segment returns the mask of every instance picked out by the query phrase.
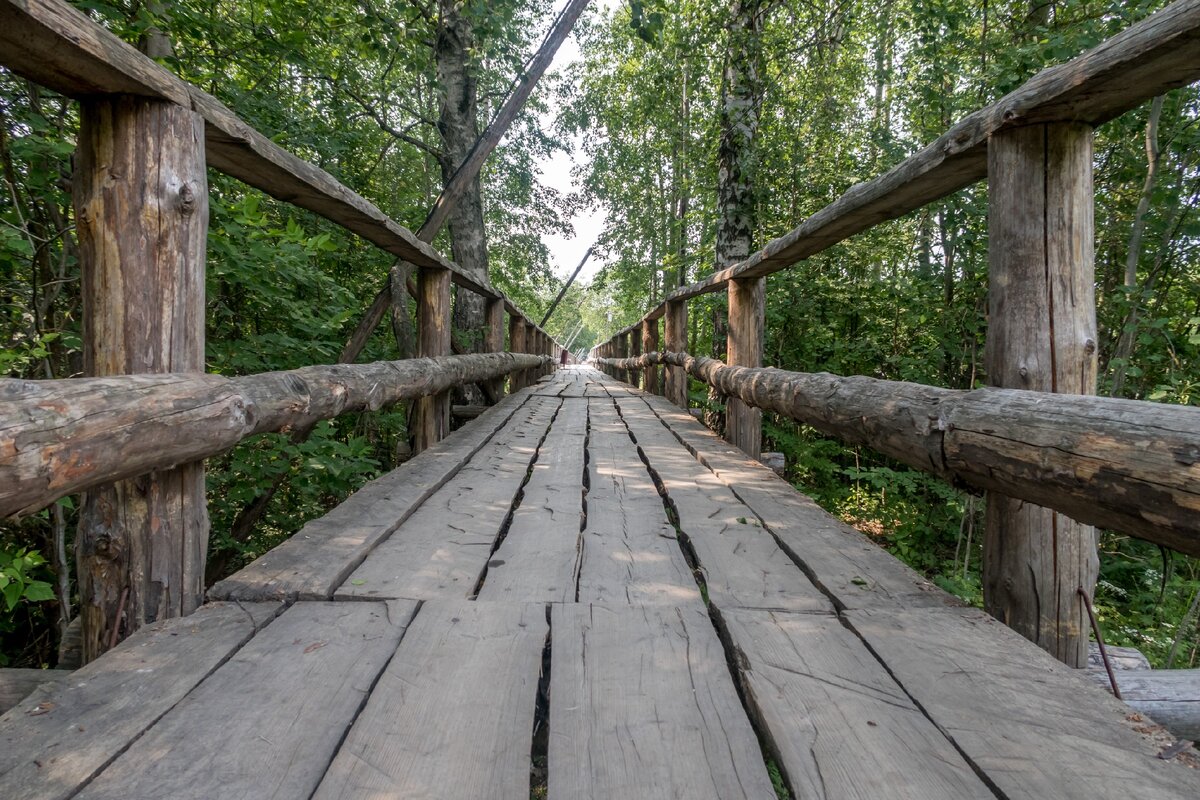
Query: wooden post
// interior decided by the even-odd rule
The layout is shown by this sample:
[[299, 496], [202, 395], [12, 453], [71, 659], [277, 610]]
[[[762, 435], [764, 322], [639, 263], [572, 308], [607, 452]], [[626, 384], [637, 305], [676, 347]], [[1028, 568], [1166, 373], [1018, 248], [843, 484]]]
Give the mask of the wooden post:
[[[727, 363], [732, 366], [761, 367], [765, 308], [765, 278], [733, 279], [728, 284], [728, 306]], [[725, 438], [756, 460], [761, 456], [762, 411], [747, 405], [738, 397], [728, 397], [726, 403], [726, 421]]]
[[[448, 269], [422, 267], [418, 271], [418, 357], [450, 355], [451, 351], [451, 276]], [[450, 391], [419, 398], [414, 405], [413, 436], [413, 453], [419, 453], [437, 443], [449, 433], [450, 407]]]
[[[642, 353], [642, 338], [640, 326], [632, 329], [628, 335], [629, 349], [630, 357], [639, 357]], [[644, 389], [644, 375], [652, 369], [650, 367], [642, 370], [634, 370], [630, 372], [631, 383], [636, 387]]]
[[[1092, 130], [1086, 125], [1057, 123], [1013, 129], [993, 135], [989, 142], [989, 322], [985, 359], [989, 382], [994, 386], [1075, 394], [1095, 394], [1096, 342], [1093, 251]], [[1085, 667], [1089, 627], [1077, 589], [1081, 588], [1091, 597], [1099, 570], [1095, 530], [1049, 510], [994, 493], [988, 493], [983, 566], [985, 606], [989, 612], [1072, 667]]]
[[[623, 359], [629, 357], [629, 341], [627, 333], [619, 333], [616, 338], [616, 358]], [[632, 370], [620, 368], [617, 376], [619, 380], [628, 384], [632, 382], [631, 379]]]
[[[79, 135], [75, 158], [74, 195], [82, 277], [84, 364], [88, 376], [165, 372], [204, 372], [205, 256], [208, 208], [203, 121], [200, 115], [173, 103], [116, 95], [81, 102]], [[202, 602], [209, 527], [202, 461], [93, 489], [83, 498], [76, 545], [84, 662], [90, 661], [147, 623], [191, 613]]]
[[[485, 325], [483, 349], [488, 352], [502, 352], [504, 348], [504, 301], [500, 299], [491, 299], [486, 302], [485, 315]], [[504, 388], [504, 378], [500, 377], [487, 382], [491, 394], [497, 398], [503, 394]]]
[[[687, 308], [686, 301], [674, 301], [668, 302], [664, 320], [665, 349], [669, 352], [684, 353], [687, 348]], [[687, 388], [687, 375], [682, 367], [668, 366], [664, 369], [665, 377], [665, 397], [686, 411], [689, 406]]]
[[[509, 351], [515, 353], [526, 353], [525, 334], [525, 326], [522, 318], [518, 315], [510, 315], [509, 320]], [[525, 370], [519, 370], [512, 373], [509, 377], [510, 392], [515, 392], [527, 385], [526, 380]]]
[[[643, 353], [657, 352], [658, 348], [658, 325], [655, 319], [643, 319], [641, 328], [642, 348]], [[644, 369], [643, 387], [646, 392], [656, 394], [660, 393], [659, 382], [659, 366], [653, 365]]]

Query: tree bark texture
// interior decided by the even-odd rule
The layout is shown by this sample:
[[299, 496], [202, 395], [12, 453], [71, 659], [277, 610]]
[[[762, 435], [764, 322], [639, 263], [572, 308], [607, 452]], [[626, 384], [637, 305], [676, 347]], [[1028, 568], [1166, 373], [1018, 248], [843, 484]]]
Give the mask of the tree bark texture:
[[[762, 363], [763, 333], [765, 312], [765, 278], [731, 280], [729, 287], [729, 321], [727, 361], [730, 365], [760, 367]], [[749, 406], [736, 396], [730, 396], [726, 403], [726, 439], [756, 460], [761, 456], [762, 422], [762, 411]]]
[[751, 405], [786, 416], [849, 443], [868, 446], [896, 460], [956, 483], [998, 492], [1057, 510], [1087, 524], [1108, 527], [1190, 555], [1200, 555], [1200, 408], [1132, 400], [995, 388], [964, 391], [862, 377], [726, 366], [712, 359], [669, 352], [645, 354], [637, 360], [599, 362], [632, 368], [657, 363], [674, 364], [727, 395], [735, 395]]
[[[205, 252], [208, 210], [203, 121], [199, 114], [174, 104], [126, 96], [84, 101], [76, 155], [74, 193], [82, 277], [85, 373], [92, 376], [166, 372], [204, 372]], [[201, 604], [209, 528], [203, 464], [196, 461], [94, 489], [83, 498], [76, 544], [84, 661], [90, 661], [146, 623], [190, 613]]]
[[542, 357], [508, 353], [488, 353], [360, 364], [334, 364], [233, 378], [199, 373], [147, 374], [47, 381], [0, 380], [0, 517], [33, 513], [57, 499], [108, 481], [124, 479], [218, 455], [248, 436], [274, 431], [289, 432], [350, 411], [378, 409], [405, 400], [440, 394], [461, 383], [484, 380], [541, 365]]
[[[989, 145], [989, 322], [985, 358], [989, 384], [1000, 387], [1083, 395], [1094, 394], [1097, 362], [1093, 251], [1092, 130], [1089, 126], [1070, 124], [1035, 125], [995, 134]], [[1079, 587], [1091, 598], [1099, 569], [1095, 529], [1023, 500], [993, 492], [988, 495], [984, 538], [983, 585], [986, 611], [1073, 667], [1085, 666], [1089, 626]]]
[[[418, 308], [418, 354], [422, 357], [448, 356], [451, 350], [450, 309], [450, 274], [447, 270], [421, 268], [418, 274], [419, 293]], [[419, 453], [437, 443], [449, 433], [450, 391], [446, 391], [420, 397], [415, 404], [412, 428], [414, 453]]]

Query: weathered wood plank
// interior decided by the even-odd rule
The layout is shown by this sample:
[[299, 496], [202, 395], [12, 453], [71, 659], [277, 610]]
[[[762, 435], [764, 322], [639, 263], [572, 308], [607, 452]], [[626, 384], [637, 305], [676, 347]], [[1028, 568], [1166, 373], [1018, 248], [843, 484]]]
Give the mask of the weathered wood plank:
[[551, 662], [548, 795], [559, 800], [625, 800], [629, 798], [774, 798], [756, 736], [739, 701], [716, 633], [703, 607], [568, 605], [552, 606], [553, 652]]
[[283, 608], [277, 603], [247, 604], [208, 604], [186, 618], [177, 618], [143, 628], [105, 656], [72, 673], [71, 680], [61, 685], [41, 687], [0, 719], [0, 796], [8, 800], [57, 800], [70, 797], [211, 673]]
[[609, 397], [588, 401], [589, 407], [588, 473], [587, 518], [583, 536], [577, 598], [582, 603], [700, 605], [701, 594], [684, 556], [661, 499]]
[[485, 797], [500, 800], [528, 800], [530, 787], [530, 758], [537, 690], [548, 629], [544, 605], [439, 600], [424, 603], [317, 791], [313, 800], [397, 796], [410, 800], [474, 800]]
[[555, 399], [531, 397], [500, 432], [472, 457], [444, 486], [428, 498], [388, 539], [377, 546], [334, 594], [338, 598], [404, 598], [425, 600], [437, 597], [465, 597], [474, 593], [507, 515], [537, 453], [538, 446], [560, 404]]
[[292, 537], [209, 590], [209, 598], [245, 600], [272, 599], [328, 599], [378, 544], [392, 534], [422, 503], [447, 483], [512, 417], [528, 397], [528, 391], [509, 396], [440, 443], [359, 490], [322, 517], [308, 523]]
[[67, 681], [72, 677], [72, 672], [64, 669], [0, 668], [0, 715], [17, 705], [42, 684], [58, 685]]
[[679, 527], [696, 556], [705, 580], [709, 599], [720, 608], [761, 608], [800, 611], [833, 611], [832, 604], [783, 551], [769, 531], [763, 529], [754, 512], [742, 502], [706, 467], [698, 462], [650, 410], [638, 393], [618, 394], [614, 388], [626, 423], [665, 489], [678, 515]]
[[[1121, 669], [1114, 665], [1115, 675], [1124, 703], [1167, 728], [1174, 736], [1200, 742], [1200, 669], [1178, 669], [1162, 670], [1140, 669], [1135, 670]], [[1111, 691], [1108, 675], [1102, 670], [1088, 669], [1088, 677], [1105, 691]]]
[[513, 601], [574, 602], [580, 555], [580, 530], [583, 519], [585, 442], [587, 431], [587, 400], [569, 399], [564, 401], [541, 447], [528, 482], [523, 488], [521, 504], [514, 513], [505, 537], [488, 562], [486, 576], [477, 598], [481, 601]]
[[687, 414], [660, 397], [646, 396], [642, 398], [685, 444], [695, 457], [762, 519], [784, 549], [841, 608], [897, 607], [962, 604], [849, 526], [837, 520], [766, 467], [729, 445]]
[[1147, 728], [1129, 708], [1089, 682], [1083, 671], [1072, 670], [978, 609], [924, 609], [912, 610], [856, 610], [843, 615], [884, 663], [897, 681], [962, 752], [1006, 798], [1021, 799], [1151, 796], [1158, 798], [1195, 798], [1200, 792], [1200, 771], [1156, 757], [1163, 744], [1139, 731]]
[[797, 420], [851, 443], [865, 445], [925, 472], [1055, 509], [1085, 523], [1107, 527], [1193, 555], [1200, 552], [1200, 408], [1144, 401], [996, 388], [961, 391], [865, 377], [731, 367], [713, 359], [676, 353], [642, 355], [639, 364], [658, 360], [685, 365], [687, 370], [725, 395], [738, 394], [746, 402]]
[[418, 605], [413, 600], [372, 603], [301, 602], [289, 608], [279, 619], [249, 642], [149, 730], [78, 795], [79, 800], [124, 800], [128, 798], [168, 797], [177, 800], [209, 800], [222, 797], [253, 798], [303, 798], [311, 795], [366, 699], [372, 685], [393, 654]]
[[748, 702], [770, 747], [777, 755], [793, 797], [916, 800], [979, 798], [993, 800], [994, 795], [931, 721], [925, 717], [856, 636], [833, 615], [735, 609], [718, 615], [732, 643]]

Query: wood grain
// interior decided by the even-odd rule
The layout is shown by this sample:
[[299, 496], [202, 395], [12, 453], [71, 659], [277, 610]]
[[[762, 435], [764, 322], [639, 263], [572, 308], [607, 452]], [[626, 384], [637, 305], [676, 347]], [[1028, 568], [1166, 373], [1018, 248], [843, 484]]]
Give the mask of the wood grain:
[[72, 680], [60, 685], [41, 687], [0, 719], [0, 796], [8, 800], [66, 800], [167, 712], [282, 610], [278, 603], [246, 604], [220, 603], [204, 605], [192, 615], [149, 625], [94, 662], [72, 673]]
[[[761, 368], [762, 360], [766, 291], [766, 278], [751, 278], [729, 281], [728, 288], [727, 364]], [[736, 396], [727, 399], [725, 438], [755, 459], [761, 456], [762, 411], [748, 405]]]
[[[992, 800], [993, 794], [932, 722], [923, 715], [858, 638], [831, 615], [736, 609], [719, 613], [731, 642], [749, 703], [760, 720], [770, 748], [777, 754], [793, 797], [910, 800], [958, 800], [969, 798]], [[863, 758], [869, 753], [870, 767], [864, 767]]]
[[548, 629], [544, 605], [451, 601], [432, 601], [424, 603], [314, 796], [314, 800], [374, 797], [401, 797], [412, 800], [474, 800], [485, 797], [500, 800], [528, 800], [530, 789], [530, 754], [538, 681]]
[[378, 676], [391, 657], [417, 607], [414, 601], [393, 601], [389, 603], [299, 602], [256, 636], [159, 721], [78, 795], [79, 800], [124, 800], [128, 798], [168, 797], [177, 800], [208, 800], [221, 797], [254, 798], [297, 798], [311, 796]]
[[17, 705], [42, 684], [60, 684], [70, 679], [72, 672], [61, 668], [55, 670], [27, 668], [0, 668], [0, 715]]
[[1083, 672], [1069, 668], [978, 609], [924, 609], [908, 610], [858, 610], [844, 614], [850, 625], [888, 666], [890, 673], [967, 758], [995, 785], [1002, 796], [1015, 799], [1120, 797], [1135, 793], [1158, 798], [1195, 798], [1200, 790], [1200, 772], [1179, 763], [1156, 758], [1162, 743], [1141, 732], [1150, 728], [1127, 707], [1090, 683]]
[[700, 605], [701, 595], [681, 549], [661, 499], [611, 401], [609, 397], [589, 401], [589, 417], [587, 522], [584, 532], [577, 598], [582, 603]]
[[474, 593], [509, 512], [559, 404], [556, 399], [530, 398], [499, 433], [474, 455], [446, 484], [431, 496], [383, 542], [376, 547], [335, 593], [336, 598], [391, 598], [428, 599], [439, 597], [465, 597]]
[[[451, 347], [451, 306], [450, 275], [448, 271], [422, 268], [418, 274], [419, 296], [417, 302], [417, 339], [418, 355], [422, 357], [449, 356]], [[449, 433], [450, 390], [418, 397], [413, 410], [412, 432], [414, 452], [419, 453], [435, 444]]]
[[548, 796], [561, 800], [625, 800], [631, 797], [696, 799], [770, 798], [775, 796], [753, 730], [740, 703], [720, 643], [703, 607], [615, 606], [572, 604], [552, 606], [553, 650], [551, 668]]
[[584, 511], [584, 466], [588, 408], [585, 399], [569, 399], [564, 401], [539, 451], [527, 484], [523, 487], [521, 504], [515, 511], [503, 541], [492, 555], [477, 599], [481, 601], [507, 601], [574, 602], [581, 547], [580, 532]]

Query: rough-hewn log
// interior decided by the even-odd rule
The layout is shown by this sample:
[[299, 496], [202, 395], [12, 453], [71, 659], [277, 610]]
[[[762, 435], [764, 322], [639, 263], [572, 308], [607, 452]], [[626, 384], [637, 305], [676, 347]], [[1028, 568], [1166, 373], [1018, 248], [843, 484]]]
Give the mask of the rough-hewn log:
[[[1097, 359], [1093, 253], [1092, 129], [1084, 124], [1033, 125], [996, 133], [989, 142], [989, 253], [988, 326], [985, 363], [990, 386], [1085, 395], [1095, 394]], [[1071, 667], [1084, 667], [1090, 630], [1079, 587], [1091, 598], [1099, 569], [1095, 529], [1021, 499], [990, 492], [987, 497], [982, 574], [985, 610]]]
[[[450, 274], [447, 270], [421, 268], [418, 277], [419, 286], [417, 340], [418, 354], [423, 357], [449, 356], [451, 349], [451, 307]], [[414, 405], [411, 429], [414, 453], [419, 453], [437, 443], [449, 433], [450, 394], [446, 391], [420, 397]]]
[[653, 363], [675, 364], [722, 393], [804, 423], [847, 442], [868, 446], [901, 462], [961, 484], [1000, 492], [1060, 511], [1084, 523], [1110, 528], [1192, 555], [1200, 555], [1200, 408], [1140, 401], [993, 388], [964, 391], [867, 378], [727, 366], [712, 359], [677, 353], [653, 353], [623, 362], [602, 359], [601, 364], [640, 367]]
[[[687, 306], [686, 301], [668, 303], [664, 324], [665, 346], [668, 352], [679, 353], [685, 352], [687, 348]], [[689, 406], [687, 374], [681, 365], [668, 364], [665, 370], [665, 396], [669, 401], [686, 410]]]
[[[73, 191], [82, 274], [84, 366], [90, 376], [204, 370], [205, 257], [208, 204], [202, 121], [198, 114], [172, 103], [125, 96], [83, 102], [76, 155]], [[203, 463], [191, 463], [90, 490], [81, 503], [76, 549], [84, 661], [90, 661], [145, 624], [190, 613], [202, 603], [209, 528]]]
[[48, 381], [0, 380], [0, 517], [32, 513], [57, 499], [107, 481], [123, 479], [221, 454], [249, 435], [274, 431], [287, 431], [350, 411], [381, 408], [400, 401], [441, 393], [465, 382], [474, 382], [541, 365], [541, 356], [493, 353], [350, 365], [338, 364], [233, 378], [199, 373], [136, 375]]
[[[727, 362], [732, 366], [760, 367], [762, 362], [763, 334], [765, 311], [765, 278], [735, 279], [728, 284], [728, 305]], [[762, 411], [745, 404], [740, 398], [735, 396], [727, 398], [725, 439], [757, 460], [761, 453]]]
[[479, 405], [452, 405], [451, 410], [451, 416], [457, 419], [466, 420], [475, 419], [487, 410], [491, 406]]
[[[641, 324], [642, 353], [650, 353], [659, 350], [659, 331], [656, 320], [645, 319]], [[643, 388], [647, 393], [660, 394], [659, 369], [658, 365], [652, 365], [643, 370]]]

